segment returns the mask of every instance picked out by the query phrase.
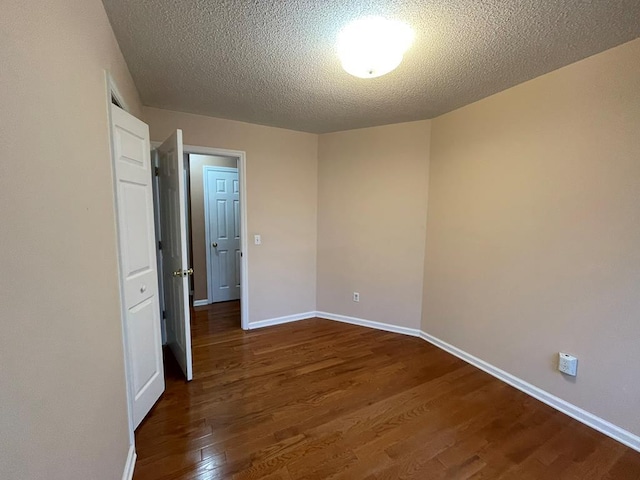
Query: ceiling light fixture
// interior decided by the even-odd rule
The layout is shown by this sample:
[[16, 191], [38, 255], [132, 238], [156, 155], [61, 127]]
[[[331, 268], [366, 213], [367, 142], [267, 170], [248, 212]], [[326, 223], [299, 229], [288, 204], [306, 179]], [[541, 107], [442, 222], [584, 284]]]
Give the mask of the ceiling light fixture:
[[349, 24], [339, 33], [337, 49], [343, 68], [352, 75], [362, 78], [373, 78], [381, 76], [397, 68], [402, 61], [404, 54], [413, 43], [414, 33], [409, 26], [401, 22], [387, 19], [377, 16], [361, 18]]

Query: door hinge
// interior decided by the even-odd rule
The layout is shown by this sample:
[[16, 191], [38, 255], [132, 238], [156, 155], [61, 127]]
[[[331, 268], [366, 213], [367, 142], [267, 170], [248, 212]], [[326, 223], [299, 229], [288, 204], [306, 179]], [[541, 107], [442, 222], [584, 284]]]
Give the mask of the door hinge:
[[158, 250], [162, 250], [162, 242], [160, 241], [158, 241]]
[[154, 167], [154, 174], [155, 176], [159, 176], [160, 172], [160, 171], [159, 167]]
[[166, 319], [166, 312], [164, 309], [162, 312], [162, 318], [165, 319]]

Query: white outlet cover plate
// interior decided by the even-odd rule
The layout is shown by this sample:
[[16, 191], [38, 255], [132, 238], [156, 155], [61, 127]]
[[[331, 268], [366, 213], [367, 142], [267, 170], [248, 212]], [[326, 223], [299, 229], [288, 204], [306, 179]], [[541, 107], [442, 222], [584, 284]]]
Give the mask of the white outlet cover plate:
[[574, 356], [561, 352], [559, 354], [558, 370], [568, 375], [573, 376], [577, 376], [577, 367], [578, 359]]

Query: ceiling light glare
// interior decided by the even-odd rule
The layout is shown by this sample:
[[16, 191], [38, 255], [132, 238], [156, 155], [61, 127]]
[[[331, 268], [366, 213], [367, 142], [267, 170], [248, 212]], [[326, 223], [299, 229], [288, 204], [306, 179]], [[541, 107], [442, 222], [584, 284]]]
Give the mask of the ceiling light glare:
[[386, 19], [382, 17], [375, 16], [362, 18], [347, 25], [338, 35], [337, 51], [343, 67], [348, 73], [360, 78], [375, 78], [390, 72], [399, 66], [402, 61], [404, 54], [413, 43], [414, 31], [407, 25], [398, 21]]

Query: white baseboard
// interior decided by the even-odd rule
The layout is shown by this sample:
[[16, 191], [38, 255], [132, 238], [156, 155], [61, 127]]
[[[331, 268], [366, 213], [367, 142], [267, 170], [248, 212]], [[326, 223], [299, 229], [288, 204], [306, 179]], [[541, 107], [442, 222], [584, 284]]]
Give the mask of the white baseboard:
[[315, 312], [315, 316], [322, 318], [371, 328], [375, 329], [417, 337], [420, 336], [420, 330], [411, 328], [398, 326], [390, 324], [367, 320], [359, 318], [325, 312], [320, 311]]
[[254, 322], [250, 322], [248, 325], [249, 330], [288, 323], [306, 319], [314, 318], [316, 315], [316, 311], [312, 311], [303, 313], [268, 319], [263, 320]]
[[208, 299], [204, 299], [202, 300], [195, 300], [193, 301], [193, 305], [194, 307], [205, 306], [209, 304], [209, 303]]
[[131, 444], [129, 448], [127, 459], [125, 464], [124, 471], [122, 476], [122, 480], [132, 480], [134, 472], [135, 464], [137, 456], [135, 449], [135, 445]]
[[640, 437], [609, 422], [562, 399], [525, 381], [433, 336], [421, 331], [419, 336], [428, 342], [482, 370], [525, 393], [592, 428], [635, 450], [640, 452]]
[[253, 329], [286, 323], [316, 317], [410, 336], [419, 337], [445, 351], [486, 372], [502, 381], [594, 429], [635, 450], [640, 452], [640, 437], [558, 397], [527, 382], [462, 350], [420, 330], [326, 312], [316, 311], [282, 317], [255, 322], [249, 324], [249, 329]]

